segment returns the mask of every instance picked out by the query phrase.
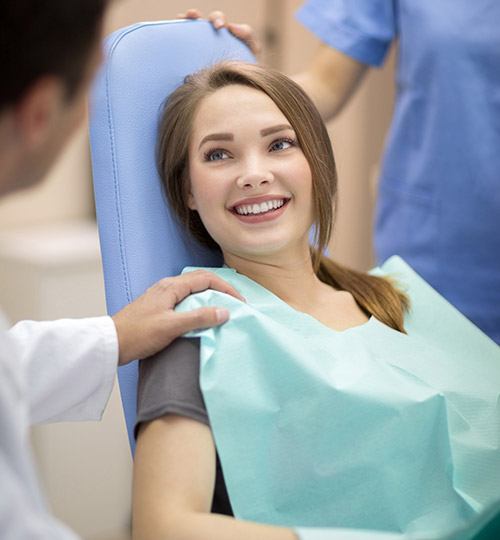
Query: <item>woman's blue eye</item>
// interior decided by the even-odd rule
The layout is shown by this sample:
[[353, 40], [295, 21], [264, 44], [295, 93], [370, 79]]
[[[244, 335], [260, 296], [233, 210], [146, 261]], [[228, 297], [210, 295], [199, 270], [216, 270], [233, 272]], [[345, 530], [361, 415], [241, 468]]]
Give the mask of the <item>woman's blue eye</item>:
[[214, 149], [216, 150], [211, 150], [205, 153], [204, 158], [207, 161], [217, 161], [227, 159], [228, 155], [226, 151], [219, 149]]
[[270, 147], [270, 150], [275, 151], [281, 151], [289, 148], [296, 145], [296, 141], [292, 139], [287, 138], [283, 138], [273, 142]]

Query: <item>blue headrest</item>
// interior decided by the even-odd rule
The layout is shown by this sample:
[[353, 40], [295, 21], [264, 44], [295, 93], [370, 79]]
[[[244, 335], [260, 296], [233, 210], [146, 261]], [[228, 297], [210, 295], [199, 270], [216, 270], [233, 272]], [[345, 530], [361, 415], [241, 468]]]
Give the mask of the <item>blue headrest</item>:
[[[215, 31], [208, 22], [180, 20], [136, 24], [113, 33], [105, 42], [106, 60], [98, 76], [92, 93], [90, 117], [90, 133], [94, 189], [103, 265], [108, 313], [113, 314], [142, 293], [149, 286], [163, 277], [177, 274], [186, 265], [217, 266], [220, 262], [215, 254], [201, 248], [185, 236], [171, 215], [163, 193], [155, 162], [157, 127], [161, 107], [167, 96], [181, 83], [187, 74], [222, 60], [255, 61], [247, 47], [225, 30]], [[120, 388], [131, 446], [134, 450], [133, 430], [136, 413], [137, 362], [119, 369]]]

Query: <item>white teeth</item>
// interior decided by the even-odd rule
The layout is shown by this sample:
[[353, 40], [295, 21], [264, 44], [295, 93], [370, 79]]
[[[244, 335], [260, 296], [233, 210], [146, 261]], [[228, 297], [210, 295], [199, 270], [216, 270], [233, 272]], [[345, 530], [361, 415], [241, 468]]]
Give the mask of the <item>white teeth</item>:
[[264, 202], [260, 204], [242, 205], [235, 207], [236, 212], [241, 215], [246, 215], [250, 214], [254, 215], [264, 213], [270, 211], [270, 210], [279, 208], [284, 205], [285, 202], [282, 198], [278, 200], [272, 200]]

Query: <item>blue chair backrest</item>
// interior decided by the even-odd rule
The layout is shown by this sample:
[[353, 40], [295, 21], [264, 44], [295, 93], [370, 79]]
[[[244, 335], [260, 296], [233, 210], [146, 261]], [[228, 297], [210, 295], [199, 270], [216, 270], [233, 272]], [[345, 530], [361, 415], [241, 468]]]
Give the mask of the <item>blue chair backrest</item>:
[[[105, 42], [106, 60], [97, 78], [91, 97], [90, 132], [94, 189], [102, 256], [108, 314], [113, 314], [162, 277], [176, 275], [187, 265], [212, 266], [221, 264], [215, 254], [199, 247], [180, 230], [166, 203], [156, 166], [155, 157], [158, 119], [164, 99], [181, 83], [187, 74], [222, 60], [255, 61], [248, 48], [225, 30], [215, 31], [207, 21], [164, 21], [136, 24], [113, 33]], [[119, 369], [120, 388], [131, 449], [135, 448], [133, 433], [136, 412], [137, 361]]]

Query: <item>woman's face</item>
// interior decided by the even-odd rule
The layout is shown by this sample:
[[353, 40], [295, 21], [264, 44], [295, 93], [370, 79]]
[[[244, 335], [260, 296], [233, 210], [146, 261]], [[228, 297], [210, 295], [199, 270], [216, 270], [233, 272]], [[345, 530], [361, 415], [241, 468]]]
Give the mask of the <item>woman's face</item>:
[[271, 99], [261, 91], [240, 85], [230, 85], [216, 91], [201, 102], [195, 117], [189, 145], [189, 174], [190, 182], [189, 207], [197, 211], [207, 230], [224, 252], [243, 257], [266, 256], [287, 253], [292, 250], [308, 251], [308, 235], [313, 219], [311, 168], [297, 142], [295, 133], [287, 119]]

